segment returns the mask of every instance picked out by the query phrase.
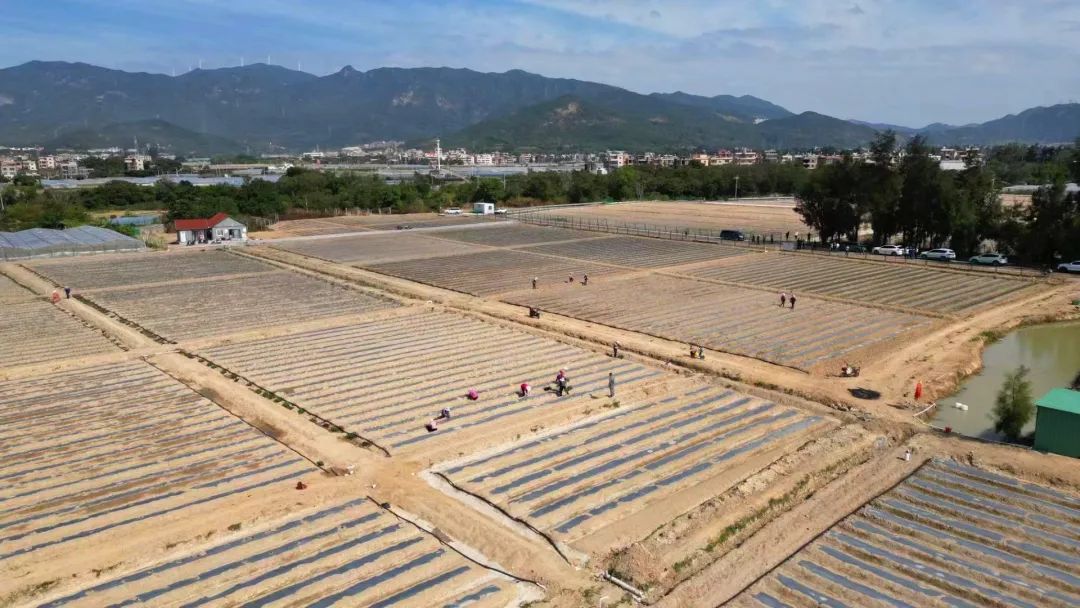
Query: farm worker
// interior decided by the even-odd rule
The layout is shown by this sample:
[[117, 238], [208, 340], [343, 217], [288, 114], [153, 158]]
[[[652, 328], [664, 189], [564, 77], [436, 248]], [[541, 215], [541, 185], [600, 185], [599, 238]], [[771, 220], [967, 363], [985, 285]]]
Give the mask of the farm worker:
[[295, 487], [295, 489], [299, 490], [303, 490], [307, 488], [307, 484], [301, 481], [298, 481]]
[[571, 284], [574, 282], [574, 278], [572, 274], [569, 276], [568, 282]]
[[910, 461], [912, 452], [910, 447], [905, 450], [904, 459], [906, 461]]
[[785, 292], [780, 292], [780, 306], [781, 308], [785, 307], [786, 301], [787, 296]]
[[915, 387], [914, 398], [917, 400], [921, 399], [923, 391], [923, 387], [921, 382], [917, 382]]
[[583, 285], [587, 285], [588, 283], [588, 275], [584, 273], [582, 283]]
[[562, 396], [565, 392], [569, 392], [568, 380], [564, 370], [560, 368], [555, 380], [557, 396]]
[[613, 372], [609, 372], [608, 383], [609, 395], [610, 399], [615, 397], [615, 388], [616, 384], [615, 379]]
[[59, 302], [60, 298], [59, 292], [57, 290], [53, 290], [51, 297], [51, 300], [54, 304]]
[[438, 430], [437, 424], [435, 420], [431, 420], [425, 425], [425, 429], [429, 432], [434, 432]]
[[449, 420], [451, 416], [450, 408], [442, 408], [437, 419]]
[[612, 346], [612, 356], [615, 358], [619, 358], [619, 353], [621, 346], [619, 342], [615, 341]]
[[706, 359], [705, 358], [704, 350], [703, 346], [698, 345], [698, 358], [702, 360]]
[[531, 392], [531, 385], [526, 382], [522, 382], [519, 387], [519, 395], [522, 397], [527, 397]]
[[71, 287], [67, 286], [66, 286], [62, 289], [64, 289], [66, 299], [70, 299], [71, 293]]
[[473, 401], [478, 400], [479, 396], [478, 391], [475, 389], [470, 389], [467, 393], [467, 397], [468, 399]]
[[538, 277], [534, 277], [532, 280], [532, 289], [537, 289], [538, 283]]
[[795, 294], [792, 293], [789, 298], [791, 310], [795, 310], [796, 298]]

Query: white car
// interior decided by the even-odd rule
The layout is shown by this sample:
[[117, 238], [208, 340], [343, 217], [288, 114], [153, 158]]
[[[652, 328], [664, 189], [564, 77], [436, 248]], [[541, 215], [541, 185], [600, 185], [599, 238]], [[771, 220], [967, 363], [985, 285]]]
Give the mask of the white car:
[[1072, 262], [1058, 264], [1056, 268], [1057, 272], [1076, 273], [1080, 273], [1080, 259]]
[[907, 251], [904, 247], [896, 245], [882, 245], [872, 249], [873, 254], [883, 255], [900, 256], [906, 255]]
[[923, 259], [949, 261], [956, 259], [956, 254], [952, 249], [940, 248], [938, 249], [933, 249], [920, 253], [919, 257]]

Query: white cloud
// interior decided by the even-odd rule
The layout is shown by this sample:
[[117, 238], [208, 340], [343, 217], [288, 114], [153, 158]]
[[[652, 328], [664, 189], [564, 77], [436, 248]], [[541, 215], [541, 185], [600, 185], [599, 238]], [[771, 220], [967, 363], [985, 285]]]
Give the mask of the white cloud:
[[[492, 71], [523, 69], [546, 75], [600, 81], [642, 92], [681, 90], [701, 94], [755, 94], [798, 111], [813, 110], [838, 116], [912, 124], [981, 121], [1031, 106], [1068, 101], [1080, 92], [1079, 2], [1056, 0], [801, 0], [680, 0], [522, 0], [496, 3], [477, 0], [432, 0], [422, 3], [328, 0], [315, 3], [292, 0], [181, 0], [168, 4], [142, 0], [111, 0], [118, 9], [136, 15], [126, 32], [120, 23], [60, 23], [53, 32], [23, 28], [15, 18], [0, 24], [0, 54], [28, 60], [35, 49], [50, 48], [53, 58], [83, 60], [121, 68], [183, 69], [203, 57], [206, 66], [237, 65], [240, 55], [262, 57], [271, 53], [276, 63], [328, 74], [348, 62], [358, 69], [442, 65]], [[92, 14], [96, 4], [88, 0], [82, 1]], [[173, 27], [169, 34], [159, 34], [157, 28]], [[176, 28], [197, 34], [177, 36]]]

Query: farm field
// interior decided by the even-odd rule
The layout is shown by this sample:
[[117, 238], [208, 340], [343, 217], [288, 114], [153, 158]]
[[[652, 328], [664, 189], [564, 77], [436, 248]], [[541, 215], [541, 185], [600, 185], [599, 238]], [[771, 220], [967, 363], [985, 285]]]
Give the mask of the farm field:
[[[701, 386], [682, 393], [668, 394], [534, 438], [506, 446], [477, 458], [468, 458], [437, 467], [435, 471], [461, 489], [476, 494], [559, 541], [574, 544], [597, 532], [618, 529], [617, 537], [627, 541], [637, 540], [696, 503], [679, 502], [679, 492], [698, 487], [720, 473], [743, 467], [747, 475], [759, 470], [829, 426], [831, 421], [730, 390]], [[627, 524], [626, 519], [647, 510], [646, 518]]]
[[585, 273], [592, 279], [626, 271], [615, 267], [586, 262], [578, 262], [511, 250], [494, 250], [485, 252], [381, 264], [365, 265], [368, 270], [480, 296], [492, 295], [529, 286], [534, 277], [539, 279], [539, 286], [544, 287], [566, 282], [571, 274], [578, 282]]
[[612, 237], [534, 246], [521, 249], [523, 251], [540, 253], [598, 262], [645, 268], [655, 268], [701, 262], [745, 254], [748, 250], [730, 246], [627, 236], [614, 236]]
[[504, 222], [492, 225], [467, 228], [433, 231], [430, 235], [439, 238], [483, 245], [505, 247], [516, 247], [532, 244], [602, 237], [604, 235], [593, 232], [570, 230], [565, 229]]
[[284, 241], [273, 244], [274, 248], [335, 262], [365, 264], [374, 264], [485, 251], [485, 248], [463, 243], [431, 238], [415, 234], [379, 234], [368, 233], [359, 235], [300, 241]]
[[252, 234], [253, 238], [271, 239], [304, 236], [315, 236], [352, 233], [357, 232], [365, 232], [369, 229], [360, 225], [348, 225], [328, 221], [334, 218], [313, 218], [309, 219], [283, 220], [272, 225], [270, 231], [263, 231]]
[[716, 230], [727, 229], [740, 230], [749, 234], [772, 235], [778, 239], [786, 232], [805, 234], [811, 230], [794, 210], [794, 202], [790, 199], [779, 199], [766, 204], [750, 203], [717, 203], [669, 201], [636, 202], [576, 207], [559, 207], [541, 210], [536, 213], [569, 218], [650, 225], [656, 227], [669, 227]]
[[6, 276], [0, 273], [0, 305], [17, 302], [24, 302], [33, 299], [38, 295], [24, 288]]
[[85, 298], [170, 340], [178, 340], [227, 334], [274, 325], [367, 312], [397, 306], [394, 301], [291, 271], [275, 271], [234, 279], [210, 279], [178, 286], [169, 284], [109, 290], [87, 294]]
[[277, 520], [257, 531], [243, 532], [202, 547], [196, 554], [184, 554], [66, 595], [60, 595], [40, 604], [40, 608], [144, 605], [165, 606], [278, 606], [293, 605], [324, 606], [417, 607], [440, 606], [507, 606], [517, 595], [512, 580], [469, 562], [428, 535], [364, 498], [337, 498]]
[[146, 253], [106, 256], [97, 256], [32, 263], [24, 265], [51, 279], [55, 284], [71, 286], [80, 292], [93, 289], [119, 287], [148, 283], [206, 278], [219, 276], [276, 271], [274, 266], [219, 250], [177, 253]]
[[376, 215], [353, 217], [331, 218], [345, 225], [361, 225], [373, 230], [396, 230], [398, 225], [407, 225], [412, 229], [425, 228], [437, 228], [487, 223], [496, 221], [493, 217], [465, 214], [458, 216], [442, 216], [432, 213], [423, 213], [419, 214], [387, 215], [382, 216]]
[[311, 464], [180, 383], [142, 361], [95, 366], [28, 379], [0, 382], [0, 478], [4, 480], [0, 518], [0, 572], [16, 561], [40, 563], [45, 555], [59, 554], [137, 529], [163, 524], [191, 509], [271, 487], [285, 488], [301, 477], [318, 472]]
[[889, 605], [894, 606], [954, 606], [963, 608], [979, 606], [1070, 607], [1080, 603], [1080, 497], [947, 461], [932, 461], [907, 480], [842, 521], [740, 595], [729, 605], [740, 606], [792, 607]]
[[90, 328], [58, 307], [41, 299], [35, 299], [29, 301], [5, 304], [0, 319], [0, 366], [7, 367], [114, 352], [119, 352], [118, 348], [101, 333]]
[[856, 353], [915, 329], [928, 327], [930, 318], [905, 313], [866, 308], [799, 296], [796, 310], [779, 307], [778, 294], [667, 276], [649, 275], [595, 282], [586, 287], [556, 288], [541, 292], [521, 291], [505, 295], [502, 299], [513, 304], [536, 306], [546, 311], [679, 341], [700, 344], [711, 349], [753, 357], [803, 370]]
[[[615, 373], [620, 392], [630, 392], [639, 385], [660, 377], [663, 372], [522, 332], [452, 314], [425, 312], [411, 315], [205, 349], [199, 353], [214, 362], [388, 450], [391, 454], [459, 450], [470, 441], [504, 441], [544, 421], [569, 419], [590, 404], [589, 392], [607, 395], [608, 372]], [[572, 394], [561, 398], [542, 390], [562, 367], [571, 379]], [[435, 433], [426, 432], [424, 425], [444, 408], [451, 409], [452, 419], [442, 422]], [[523, 381], [535, 387], [532, 395], [523, 399], [515, 393]], [[471, 402], [465, 397], [470, 388], [478, 391], [479, 399]]]
[[744, 257], [718, 265], [697, 267], [687, 274], [704, 278], [763, 286], [800, 293], [814, 293], [872, 303], [890, 305], [933, 312], [957, 313], [1032, 286], [1032, 281], [982, 273], [964, 273], [902, 264], [878, 263], [785, 253], [763, 253]]

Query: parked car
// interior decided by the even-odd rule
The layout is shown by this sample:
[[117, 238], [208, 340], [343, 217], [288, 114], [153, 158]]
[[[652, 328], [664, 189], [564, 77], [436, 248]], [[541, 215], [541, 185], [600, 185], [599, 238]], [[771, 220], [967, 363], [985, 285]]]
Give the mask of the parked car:
[[1056, 268], [1057, 272], [1076, 273], [1080, 273], [1080, 259], [1072, 262], [1058, 264]]
[[924, 251], [918, 255], [922, 259], [948, 261], [956, 259], [956, 254], [952, 249], [940, 248], [938, 249], [933, 249]]
[[841, 241], [834, 243], [833, 250], [835, 251], [855, 253], [865, 253], [866, 249], [865, 247], [856, 242]]
[[745, 235], [741, 231], [735, 230], [721, 230], [720, 235], [720, 240], [745, 241], [746, 239]]
[[971, 257], [968, 261], [972, 264], [981, 265], [990, 265], [1003, 266], [1008, 263], [1007, 257], [1005, 255], [998, 253], [985, 253]]
[[896, 245], [882, 245], [872, 249], [872, 254], [895, 256], [903, 256], [907, 254], [906, 248]]

